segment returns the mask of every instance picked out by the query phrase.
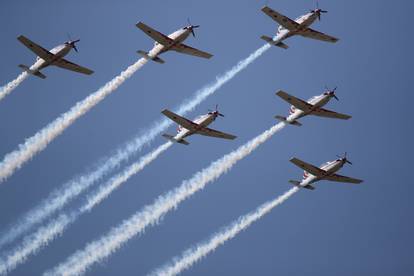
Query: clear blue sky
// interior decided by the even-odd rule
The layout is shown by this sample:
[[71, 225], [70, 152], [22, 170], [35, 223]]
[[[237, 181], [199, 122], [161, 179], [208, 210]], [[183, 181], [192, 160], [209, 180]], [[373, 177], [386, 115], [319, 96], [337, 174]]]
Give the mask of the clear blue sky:
[[[248, 211], [289, 189], [288, 179], [300, 179], [303, 172], [288, 162], [293, 155], [318, 165], [346, 151], [354, 165], [345, 167], [341, 173], [366, 180], [360, 187], [321, 181], [314, 192], [303, 190], [243, 233], [183, 274], [186, 275], [413, 275], [413, 191], [411, 168], [413, 134], [410, 108], [414, 100], [412, 89], [413, 45], [410, 16], [414, 6], [410, 1], [320, 1], [320, 6], [329, 11], [313, 28], [341, 38], [336, 45], [294, 37], [287, 41], [289, 49], [272, 48], [193, 112], [190, 117], [204, 113], [218, 103], [226, 117], [216, 120], [214, 128], [239, 135], [234, 142], [197, 136], [189, 138], [190, 146], [175, 145], [139, 174], [135, 176], [94, 211], [80, 219], [64, 235], [12, 273], [16, 275], [36, 275], [62, 261], [87, 242], [103, 234], [159, 195], [176, 186], [196, 172], [274, 124], [273, 115], [287, 114], [289, 106], [273, 94], [280, 88], [305, 99], [322, 92], [324, 86], [338, 86], [337, 96], [341, 99], [329, 104], [329, 108], [354, 116], [349, 122], [310, 117], [302, 119], [303, 126], [286, 128], [236, 166], [233, 170], [181, 205], [177, 211], [166, 216], [160, 226], [151, 228], [141, 237], [134, 239], [101, 265], [94, 266], [89, 275], [143, 275]], [[96, 70], [93, 76], [85, 76], [55, 68], [45, 68], [46, 81], [31, 77], [0, 103], [0, 156], [3, 156], [74, 104], [94, 91], [137, 59], [136, 49], [151, 49], [153, 41], [134, 26], [140, 20], [167, 34], [187, 24], [187, 17], [194, 24], [200, 24], [196, 39], [189, 38], [187, 44], [215, 54], [211, 61], [172, 53], [163, 54], [166, 64], [149, 63], [115, 92], [72, 126], [46, 149], [0, 186], [0, 231], [35, 205], [54, 188], [91, 167], [94, 163], [159, 119], [162, 108], [173, 108], [263, 44], [259, 36], [273, 34], [277, 25], [260, 11], [265, 1], [0, 1], [1, 50], [0, 85], [6, 84], [20, 73], [17, 63], [31, 64], [35, 56], [15, 39], [21, 33], [49, 49], [67, 40], [67, 33], [80, 40], [78, 53], [71, 53], [67, 59]], [[315, 7], [314, 1], [297, 0], [266, 1], [271, 7], [293, 18]], [[160, 137], [145, 152], [165, 141]]]

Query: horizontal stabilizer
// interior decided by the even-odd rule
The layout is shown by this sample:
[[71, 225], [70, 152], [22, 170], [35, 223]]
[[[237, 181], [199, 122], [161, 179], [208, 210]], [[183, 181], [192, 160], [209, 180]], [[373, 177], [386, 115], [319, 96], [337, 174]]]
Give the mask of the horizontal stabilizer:
[[292, 121], [287, 121], [287, 118], [282, 116], [277, 115], [274, 117], [280, 121], [293, 125], [298, 126], [302, 126], [302, 124], [296, 120]]
[[173, 142], [182, 144], [187, 145], [189, 145], [189, 142], [185, 141], [187, 140], [181, 139], [177, 140], [173, 135], [167, 134], [162, 134], [163, 137]]
[[282, 42], [278, 42], [280, 43], [274, 44], [274, 45], [284, 49], [288, 49], [290, 47], [288, 45]]
[[39, 71], [35, 71], [31, 70], [28, 66], [21, 64], [17, 66], [19, 66], [19, 67], [29, 74], [36, 76], [42, 79], [44, 79], [47, 77]]
[[261, 38], [262, 39], [269, 43], [273, 44], [274, 42], [272, 38], [264, 35], [262, 35]]
[[297, 187], [302, 188], [308, 189], [310, 190], [314, 190], [315, 188], [315, 187], [309, 184], [304, 186], [299, 185], [302, 183], [300, 181], [290, 180], [289, 179], [289, 183], [290, 183]]
[[262, 39], [271, 44], [275, 46], [276, 46], [280, 47], [284, 49], [288, 49], [289, 47], [289, 46], [281, 42], [276, 43], [276, 41], [275, 41], [270, 37], [264, 35], [260, 37], [262, 38], [260, 39]]
[[144, 58], [155, 61], [156, 62], [162, 64], [166, 62], [157, 56], [155, 57], [150, 57], [147, 52], [140, 50], [138, 50], [137, 53], [144, 57]]

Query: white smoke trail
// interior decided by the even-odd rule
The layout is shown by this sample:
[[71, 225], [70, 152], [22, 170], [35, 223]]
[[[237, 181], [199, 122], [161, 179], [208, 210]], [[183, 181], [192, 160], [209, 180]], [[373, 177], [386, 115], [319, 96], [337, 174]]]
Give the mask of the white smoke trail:
[[83, 100], [77, 103], [68, 111], [62, 114], [52, 122], [29, 138], [14, 151], [6, 155], [0, 165], [0, 182], [3, 181], [10, 176], [26, 162], [31, 159], [34, 155], [47, 147], [47, 145], [63, 132], [68, 127], [93, 107], [118, 88], [123, 83], [145, 64], [147, 63], [147, 59], [141, 58], [129, 67], [119, 75], [114, 78], [98, 90]]
[[185, 181], [178, 187], [164, 195], [160, 196], [150, 205], [148, 205], [118, 226], [112, 229], [108, 233], [97, 240], [90, 243], [82, 250], [76, 252], [64, 262], [60, 264], [44, 274], [48, 275], [77, 275], [82, 274], [94, 263], [102, 260], [115, 252], [124, 244], [136, 235], [142, 232], [148, 226], [154, 224], [167, 213], [177, 207], [179, 203], [186, 199], [198, 191], [204, 188], [206, 184], [213, 181], [228, 171], [240, 160], [244, 158], [278, 131], [282, 129], [286, 124], [281, 122], [248, 142], [234, 151], [226, 155], [214, 162], [208, 167], [197, 173], [190, 179]]
[[10, 93], [26, 79], [29, 75], [27, 72], [22, 72], [18, 77], [4, 86], [0, 88], [0, 101], [6, 96]]
[[14, 269], [20, 264], [26, 261], [29, 255], [36, 253], [41, 247], [47, 245], [55, 236], [60, 234], [69, 223], [73, 222], [72, 216], [62, 215], [45, 226], [41, 227], [35, 232], [23, 240], [22, 244], [17, 247], [8, 253], [3, 253], [0, 259], [0, 275], [4, 275], [10, 272]]
[[145, 156], [141, 158], [141, 160], [131, 165], [121, 173], [113, 177], [108, 181], [106, 185], [101, 186], [94, 194], [88, 196], [88, 200], [87, 204], [83, 206], [80, 210], [83, 212], [89, 211], [98, 204], [106, 198], [116, 189], [125, 182], [131, 177], [136, 174], [140, 171], [151, 162], [155, 159], [163, 152], [172, 146], [172, 142], [168, 141], [150, 153]]
[[126, 182], [129, 178], [143, 169], [163, 152], [167, 150], [172, 144], [172, 142], [168, 141], [143, 157], [137, 162], [131, 165], [121, 173], [113, 177], [104, 185], [91, 195], [88, 198], [86, 202], [83, 206], [67, 215], [65, 214], [60, 215], [57, 219], [51, 221], [48, 225], [41, 227], [35, 232], [25, 238], [21, 244], [3, 255], [0, 259], [0, 275], [9, 272], [27, 260], [29, 256], [37, 253], [42, 248], [46, 246], [58, 236], [62, 234], [67, 228], [71, 224], [77, 220], [79, 216], [89, 211], [100, 203], [122, 184]]
[[[81, 176], [74, 179], [67, 183], [61, 188], [54, 191], [44, 200], [21, 218], [19, 219], [17, 223], [10, 226], [0, 239], [0, 248], [5, 244], [12, 242], [18, 237], [25, 233], [35, 225], [41, 222], [55, 212], [59, 210], [77, 196], [119, 165], [122, 162], [127, 160], [134, 154], [141, 150], [144, 145], [149, 143], [157, 137], [172, 124], [172, 120], [163, 119], [153, 124], [153, 126], [143, 134], [138, 135], [117, 150], [115, 154], [107, 158], [100, 164], [96, 170], [86, 173]], [[270, 48], [269, 44], [266, 44], [258, 49], [229, 70], [220, 76], [212, 83], [197, 91], [193, 97], [187, 100], [176, 109], [177, 113], [183, 115], [191, 111], [209, 96], [213, 94], [246, 67]]]
[[169, 276], [176, 275], [189, 268], [204, 257], [205, 257], [210, 253], [216, 250], [218, 247], [234, 237], [253, 223], [271, 211], [271, 210], [285, 201], [301, 188], [293, 187], [282, 195], [272, 200], [267, 202], [260, 206], [254, 211], [238, 218], [236, 221], [222, 230], [216, 233], [207, 241], [201, 243], [184, 251], [180, 257], [176, 257], [169, 263], [157, 269], [149, 275], [153, 276], [157, 275], [160, 276]]

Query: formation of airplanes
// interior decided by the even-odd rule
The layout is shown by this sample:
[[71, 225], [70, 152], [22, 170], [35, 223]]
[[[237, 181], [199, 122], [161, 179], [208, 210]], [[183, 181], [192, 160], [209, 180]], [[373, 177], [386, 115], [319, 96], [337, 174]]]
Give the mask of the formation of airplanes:
[[[315, 21], [321, 19], [321, 14], [328, 12], [317, 7], [317, 8], [293, 20], [266, 6], [261, 10], [279, 24], [276, 35], [272, 38], [264, 35], [260, 38], [272, 45], [288, 49], [288, 45], [282, 41], [293, 36], [298, 36], [334, 43], [339, 39], [310, 28]], [[161, 64], [166, 62], [158, 56], [166, 51], [173, 51], [185, 54], [208, 59], [213, 55], [189, 46], [183, 43], [191, 35], [195, 37], [194, 29], [199, 28], [199, 25], [193, 25], [188, 21], [188, 25], [168, 35], [162, 33], [141, 22], [137, 22], [136, 26], [155, 41], [154, 46], [149, 52], [141, 50], [136, 52], [145, 58]], [[38, 56], [36, 62], [30, 67], [22, 64], [18, 66], [28, 73], [43, 79], [47, 77], [40, 70], [52, 65], [83, 74], [90, 75], [94, 71], [63, 59], [73, 48], [77, 53], [76, 43], [80, 40], [70, 40], [61, 45], [55, 47], [49, 51], [22, 35], [17, 39]], [[346, 120], [352, 117], [323, 108], [332, 98], [339, 100], [335, 94], [336, 87], [306, 101], [293, 96], [281, 90], [275, 94], [290, 104], [290, 114], [286, 117], [278, 115], [274, 118], [286, 123], [297, 126], [303, 125], [297, 120], [308, 115]], [[166, 109], [161, 112], [179, 125], [177, 135], [163, 134], [164, 137], [173, 142], [188, 145], [186, 138], [194, 134], [225, 139], [234, 140], [237, 136], [212, 129], [208, 127], [218, 116], [225, 117], [218, 111], [217, 106], [215, 110], [191, 120], [185, 118]], [[293, 185], [311, 190], [316, 189], [310, 184], [323, 180], [359, 184], [362, 180], [336, 174], [346, 163], [351, 164], [346, 155], [317, 167], [295, 158], [289, 160], [294, 164], [305, 170], [304, 176], [302, 181], [289, 180]]]

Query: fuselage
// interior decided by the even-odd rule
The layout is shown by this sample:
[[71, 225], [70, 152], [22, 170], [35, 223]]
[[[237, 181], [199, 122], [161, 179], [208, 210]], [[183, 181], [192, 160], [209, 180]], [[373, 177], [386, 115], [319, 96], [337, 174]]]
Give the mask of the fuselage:
[[59, 45], [50, 50], [49, 52], [53, 54], [54, 56], [52, 59], [47, 61], [43, 59], [38, 56], [35, 63], [29, 68], [34, 71], [38, 71], [50, 65], [53, 65], [55, 61], [59, 60], [68, 54], [73, 47], [72, 45], [68, 43], [64, 43], [64, 44]]
[[281, 42], [284, 40], [305, 30], [311, 25], [313, 24], [318, 17], [318, 13], [314, 11], [312, 11], [295, 19], [294, 21], [299, 24], [296, 29], [292, 30], [289, 30], [280, 25], [276, 33], [275, 43]]
[[157, 55], [163, 53], [167, 51], [174, 46], [181, 43], [187, 39], [191, 32], [191, 29], [187, 27], [184, 27], [168, 35], [169, 38], [173, 40], [172, 44], [166, 45], [162, 45], [156, 41], [155, 40], [153, 49], [149, 52], [149, 55]]
[[323, 164], [319, 167], [319, 168], [326, 172], [321, 176], [315, 176], [306, 171], [304, 171], [303, 179], [301, 184], [304, 183], [309, 184], [322, 180], [326, 177], [334, 174], [343, 167], [346, 161], [342, 158], [327, 162]]
[[306, 112], [299, 109], [292, 105], [289, 110], [290, 114], [287, 118], [287, 122], [292, 122], [311, 113], [312, 113], [312, 111], [322, 107], [328, 103], [332, 97], [329, 93], [330, 92], [326, 92], [322, 94], [311, 98], [306, 102], [310, 104], [314, 107], [311, 110]]
[[210, 113], [197, 117], [193, 122], [197, 124], [199, 126], [194, 130], [188, 130], [181, 126], [178, 126], [177, 134], [175, 137], [176, 140], [184, 139], [184, 138], [196, 133], [198, 129], [202, 129], [214, 122], [218, 115], [214, 112], [210, 112]]

